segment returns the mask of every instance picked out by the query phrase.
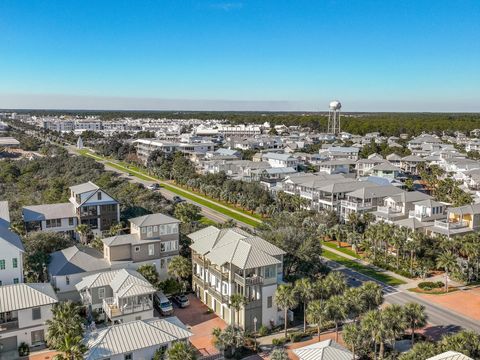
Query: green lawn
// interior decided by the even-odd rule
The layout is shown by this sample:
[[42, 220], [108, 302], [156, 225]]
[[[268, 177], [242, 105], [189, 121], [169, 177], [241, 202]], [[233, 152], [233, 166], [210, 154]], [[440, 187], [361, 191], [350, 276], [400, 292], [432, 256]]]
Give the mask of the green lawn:
[[[234, 211], [230, 210], [229, 209], [211, 202], [216, 200], [212, 200], [200, 195], [192, 194], [191, 191], [187, 192], [181, 189], [176, 186], [172, 186], [165, 182], [161, 182], [161, 186], [165, 189], [171, 192], [209, 208], [219, 212], [241, 222], [255, 227], [261, 223], [261, 220], [252, 219], [237, 212], [248, 214], [246, 212], [238, 209]], [[141, 169], [135, 166], [134, 166], [120, 162], [114, 162], [106, 158], [93, 154], [89, 151], [84, 149], [78, 151], [81, 155], [91, 157], [97, 160], [105, 161], [105, 164], [121, 171], [131, 171], [134, 176], [140, 179], [148, 181], [160, 181], [160, 180], [147, 174]], [[250, 214], [247, 215], [256, 217]]]
[[350, 247], [338, 247], [336, 242], [322, 241], [322, 245], [326, 247], [334, 249], [341, 252], [345, 254], [356, 258], [360, 258], [360, 256], [353, 251]]
[[360, 264], [353, 260], [347, 259], [339, 255], [333, 253], [323, 248], [322, 252], [322, 256], [354, 270], [389, 285], [394, 286], [405, 284], [405, 282], [399, 279], [393, 277], [384, 273], [377, 271], [371, 268], [364, 265]]

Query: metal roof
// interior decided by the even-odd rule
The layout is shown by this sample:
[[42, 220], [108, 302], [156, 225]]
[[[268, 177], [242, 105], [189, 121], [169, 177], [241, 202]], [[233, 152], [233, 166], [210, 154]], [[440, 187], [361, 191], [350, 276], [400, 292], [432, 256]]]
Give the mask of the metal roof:
[[300, 360], [350, 360], [353, 358], [353, 354], [348, 350], [334, 341], [332, 340], [326, 340], [324, 341], [318, 342], [304, 347], [293, 350], [294, 354], [298, 356]]
[[20, 237], [6, 226], [2, 225], [0, 225], [0, 240], [3, 240], [12, 245], [18, 249], [23, 252], [24, 250], [23, 244]]
[[441, 354], [431, 357], [425, 360], [473, 360], [473, 358], [471, 358], [465, 355], [455, 351], [448, 351]]
[[0, 201], [0, 225], [2, 225], [3, 224], [8, 226], [9, 222], [10, 224], [10, 219], [9, 206], [8, 201]]
[[48, 283], [21, 283], [16, 284], [0, 286], [0, 313], [19, 310], [57, 303], [58, 300], [52, 285]]
[[69, 189], [74, 192], [73, 193], [77, 194], [81, 194], [87, 192], [94, 191], [100, 188], [95, 184], [90, 181], [89, 181], [85, 183], [72, 186]]
[[85, 356], [85, 360], [94, 360], [132, 352], [136, 350], [154, 347], [159, 347], [172, 341], [188, 339], [193, 334], [186, 330], [184, 325], [175, 317], [170, 318], [132, 321], [107, 327], [107, 328], [92, 332], [86, 335], [84, 341], [89, 350]]
[[63, 275], [68, 275], [85, 272], [89, 272], [109, 269], [110, 265], [107, 260], [104, 259], [102, 253], [92, 248], [79, 245], [74, 245], [74, 246], [55, 252], [50, 255], [50, 261], [48, 267], [49, 274], [54, 276]]
[[40, 205], [26, 206], [22, 208], [22, 212], [24, 221], [28, 222], [33, 221], [39, 221], [51, 219], [55, 219], [66, 218], [75, 216], [75, 209], [73, 204], [69, 203], [59, 203], [57, 204], [48, 204]]
[[154, 213], [156, 214], [151, 214], [129, 219], [130, 222], [140, 227], [166, 224], [177, 223], [181, 223], [178, 219], [171, 217], [161, 213]]
[[111, 237], [103, 238], [102, 241], [105, 245], [112, 246], [129, 244], [141, 242], [137, 234], [125, 234], [123, 235], [116, 235]]
[[211, 226], [189, 235], [193, 242], [190, 246], [193, 251], [205, 256], [215, 264], [222, 265], [226, 263], [231, 263], [242, 269], [247, 269], [272, 265], [282, 263], [275, 256], [285, 255], [284, 251], [272, 244], [256, 236], [251, 235], [242, 230], [234, 228], [220, 230]]

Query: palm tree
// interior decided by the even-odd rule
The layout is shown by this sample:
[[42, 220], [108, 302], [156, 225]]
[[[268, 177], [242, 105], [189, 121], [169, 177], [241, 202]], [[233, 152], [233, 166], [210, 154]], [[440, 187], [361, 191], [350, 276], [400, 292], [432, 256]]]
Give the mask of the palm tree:
[[80, 224], [75, 228], [76, 232], [80, 235], [80, 239], [83, 244], [86, 244], [87, 242], [87, 237], [91, 231], [89, 226], [86, 224]]
[[80, 307], [76, 304], [70, 301], [59, 303], [52, 308], [52, 318], [45, 321], [48, 326], [48, 341], [50, 346], [56, 349], [62, 347], [64, 337], [68, 334], [72, 339], [83, 335], [83, 319], [80, 314]]
[[288, 310], [293, 308], [298, 305], [297, 296], [296, 298], [295, 290], [293, 286], [289, 284], [283, 284], [278, 286], [275, 293], [275, 303], [284, 311], [285, 333], [285, 337], [287, 337], [288, 321]]
[[316, 324], [317, 327], [318, 341], [320, 341], [321, 335], [321, 330], [322, 322], [325, 317], [325, 309], [322, 301], [320, 300], [312, 300], [308, 305], [306, 314], [307, 314], [308, 321], [309, 323]]
[[349, 347], [352, 352], [352, 360], [356, 360], [356, 353], [359, 348], [365, 343], [365, 339], [368, 335], [363, 330], [360, 325], [354, 323], [350, 323], [343, 326], [343, 330], [342, 335], [344, 341]]
[[344, 275], [340, 272], [336, 271], [332, 271], [325, 277], [324, 281], [327, 288], [327, 290], [330, 296], [334, 295], [338, 295], [342, 294], [347, 286], [347, 284]]
[[175, 277], [180, 281], [187, 278], [191, 275], [192, 270], [192, 266], [190, 261], [186, 258], [182, 256], [178, 255], [173, 257], [168, 265], [168, 273], [174, 276]]
[[236, 321], [237, 325], [240, 325], [239, 312], [241, 308], [247, 304], [247, 302], [246, 298], [242, 295], [238, 293], [234, 293], [230, 298], [230, 307], [234, 309], [236, 314], [236, 319], [234, 319], [234, 324]]
[[214, 346], [218, 349], [224, 351], [230, 349], [232, 353], [231, 354], [235, 353], [235, 350], [243, 345], [245, 341], [245, 336], [243, 331], [239, 328], [232, 325], [228, 325], [223, 331], [218, 328], [213, 329], [214, 342]]
[[[400, 305], [392, 304], [385, 308], [381, 311], [382, 321], [386, 329], [386, 339], [388, 339], [394, 348], [394, 346], [397, 338], [404, 334], [405, 330], [408, 326], [405, 315], [404, 309]], [[383, 357], [383, 349], [381, 353]]]
[[195, 360], [197, 357], [195, 351], [195, 350], [192, 346], [187, 343], [183, 342], [174, 342], [171, 347], [167, 350], [167, 356], [169, 360]]
[[445, 292], [448, 292], [448, 277], [449, 273], [455, 270], [458, 266], [457, 261], [457, 257], [451, 251], [447, 251], [439, 255], [437, 259], [437, 266], [440, 268], [444, 269], [445, 273]]
[[108, 231], [108, 235], [111, 236], [115, 236], [121, 234], [121, 233], [123, 229], [123, 224], [121, 223], [116, 223], [112, 225]]
[[325, 304], [325, 314], [327, 319], [331, 321], [335, 324], [336, 341], [338, 342], [338, 329], [339, 323], [346, 319], [347, 315], [345, 304], [343, 298], [339, 295], [334, 295], [327, 300]]
[[[369, 335], [370, 339], [373, 343], [374, 347], [374, 360], [377, 360], [377, 348], [378, 344], [381, 344], [381, 352], [383, 352], [383, 343], [386, 336], [386, 330], [382, 321], [381, 311], [377, 310], [371, 310], [364, 315], [361, 321], [361, 326]], [[381, 353], [381, 357], [384, 355]]]
[[311, 281], [307, 278], [303, 278], [296, 281], [295, 286], [295, 291], [298, 297], [300, 302], [302, 302], [303, 306], [304, 318], [304, 333], [306, 330], [306, 311], [308, 302], [314, 299], [315, 294], [313, 290], [313, 285]]
[[409, 325], [411, 330], [412, 342], [412, 346], [414, 345], [415, 331], [416, 329], [424, 327], [427, 323], [428, 316], [425, 311], [425, 307], [420, 304], [411, 302], [413, 303], [407, 303], [404, 307], [404, 311], [406, 320]]
[[85, 352], [87, 351], [87, 347], [82, 343], [82, 336], [74, 336], [70, 333], [66, 333], [61, 339], [61, 342], [57, 344], [56, 349], [62, 353], [58, 354], [54, 357], [54, 360], [83, 360]]
[[384, 301], [382, 288], [379, 284], [372, 281], [364, 282], [360, 287], [360, 296], [358, 300], [362, 307], [363, 311], [370, 311], [378, 308]]

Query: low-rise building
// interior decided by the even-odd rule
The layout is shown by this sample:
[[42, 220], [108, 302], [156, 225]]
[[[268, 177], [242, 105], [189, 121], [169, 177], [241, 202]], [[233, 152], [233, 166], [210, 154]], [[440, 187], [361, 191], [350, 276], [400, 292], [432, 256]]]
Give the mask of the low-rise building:
[[10, 229], [10, 219], [8, 203], [7, 201], [0, 201], [0, 282], [0, 286], [19, 283], [22, 283], [24, 278], [23, 273], [23, 260], [24, 248], [20, 237]]
[[45, 321], [52, 318], [51, 307], [58, 302], [57, 297], [53, 288], [50, 284], [44, 283], [30, 283], [28, 284], [17, 284], [0, 286], [0, 359], [4, 355], [8, 358], [14, 359], [18, 358], [17, 349], [21, 343], [25, 343], [31, 347], [45, 344], [47, 327]]

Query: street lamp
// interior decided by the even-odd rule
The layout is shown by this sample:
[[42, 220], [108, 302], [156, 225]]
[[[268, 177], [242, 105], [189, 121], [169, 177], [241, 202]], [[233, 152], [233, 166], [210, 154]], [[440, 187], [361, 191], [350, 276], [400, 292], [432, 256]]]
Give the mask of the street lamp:
[[256, 335], [257, 329], [257, 319], [255, 316], [253, 320], [254, 324], [254, 348], [255, 352], [257, 349], [257, 344], [256, 340], [257, 334]]

